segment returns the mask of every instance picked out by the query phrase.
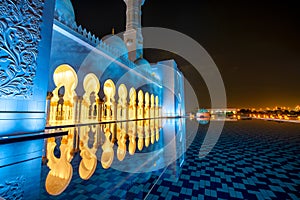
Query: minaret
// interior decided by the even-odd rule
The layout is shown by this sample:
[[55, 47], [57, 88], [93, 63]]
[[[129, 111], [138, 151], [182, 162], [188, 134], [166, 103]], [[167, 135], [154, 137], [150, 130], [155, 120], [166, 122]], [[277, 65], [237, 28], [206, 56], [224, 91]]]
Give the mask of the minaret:
[[141, 6], [144, 4], [145, 0], [124, 0], [127, 6], [126, 17], [127, 15], [126, 24], [126, 30], [124, 34], [124, 41], [127, 47], [129, 54], [129, 58], [131, 61], [135, 61], [137, 59], [142, 57], [143, 51], [143, 39], [141, 29]]

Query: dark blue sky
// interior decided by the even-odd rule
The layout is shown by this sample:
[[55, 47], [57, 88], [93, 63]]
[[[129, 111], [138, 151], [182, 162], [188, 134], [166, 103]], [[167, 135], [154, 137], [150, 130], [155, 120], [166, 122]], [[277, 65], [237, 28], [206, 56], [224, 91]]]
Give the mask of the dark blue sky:
[[[237, 0], [233, 1], [197, 0], [176, 1], [166, 0], [146, 0], [142, 9], [143, 13], [142, 24], [146, 26], [164, 27], [176, 30], [186, 34], [196, 40], [206, 49], [217, 65], [223, 78], [227, 93], [228, 107], [272, 107], [276, 105], [294, 107], [300, 103], [300, 38], [300, 7], [294, 1], [262, 0], [243, 1]], [[84, 0], [72, 0], [75, 11], [77, 22], [100, 37], [110, 33], [113, 26], [116, 32], [125, 31], [126, 11], [124, 0], [104, 0], [98, 1]], [[193, 85], [201, 100], [201, 106], [209, 108], [209, 98], [205, 85], [200, 76], [195, 76], [191, 66], [183, 59], [175, 57], [183, 72]], [[148, 50], [144, 52], [146, 58], [153, 62], [161, 59], [174, 57], [174, 55], [164, 52], [154, 54]]]

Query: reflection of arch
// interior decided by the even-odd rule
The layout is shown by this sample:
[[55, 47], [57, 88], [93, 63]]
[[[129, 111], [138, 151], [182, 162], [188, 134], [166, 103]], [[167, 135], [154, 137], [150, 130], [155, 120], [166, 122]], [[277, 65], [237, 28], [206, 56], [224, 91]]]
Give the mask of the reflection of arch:
[[[88, 180], [94, 173], [97, 166], [97, 160], [96, 153], [98, 145], [97, 144], [98, 129], [94, 126], [83, 126], [81, 127], [80, 128], [80, 145], [79, 145], [81, 160], [79, 166], [79, 176], [84, 180]], [[94, 137], [93, 147], [91, 149], [88, 145], [89, 137], [89, 133], [92, 133]]]
[[111, 133], [110, 130], [110, 124], [106, 124], [106, 127], [104, 128], [105, 136], [105, 140], [102, 146], [102, 150], [103, 150], [101, 157], [101, 162], [102, 166], [104, 169], [108, 169], [111, 165], [113, 161], [114, 157], [114, 153], [113, 146], [114, 145], [110, 140]]
[[85, 93], [83, 96], [82, 108], [81, 117], [82, 115], [81, 119], [98, 119], [99, 112], [98, 111], [98, 102], [99, 100], [98, 93], [100, 89], [100, 84], [98, 79], [95, 74], [91, 73], [90, 73], [86, 75], [83, 82], [83, 86], [85, 91]]
[[145, 120], [144, 125], [144, 131], [145, 135], [144, 133], [145, 137], [144, 135], [145, 139], [145, 147], [148, 147], [150, 143], [150, 131], [149, 120]]
[[155, 140], [155, 123], [154, 119], [150, 119], [150, 140], [151, 138], [150, 142], [151, 140], [151, 144], [154, 144]]
[[103, 89], [105, 95], [104, 112], [104, 119], [109, 119], [107, 120], [114, 119], [115, 115], [114, 111], [115, 107], [114, 105], [115, 101], [114, 98], [116, 90], [114, 82], [110, 79], [109, 79], [105, 81]]
[[129, 121], [128, 124], [128, 131], [129, 141], [129, 145], [128, 150], [130, 155], [133, 155], [135, 153], [136, 149], [136, 121]]
[[56, 87], [52, 92], [53, 96], [51, 99], [50, 106], [50, 116], [49, 121], [50, 119], [50, 124], [58, 121], [65, 120], [69, 120], [67, 121], [73, 120], [73, 98], [76, 96], [75, 89], [76, 88], [78, 83], [78, 79], [76, 73], [72, 67], [66, 64], [62, 64], [56, 68], [53, 75], [53, 79]]
[[62, 137], [61, 144], [59, 148], [60, 150], [60, 158], [57, 158], [54, 154], [54, 150], [56, 146], [55, 138], [48, 138], [47, 143], [47, 157], [48, 161], [47, 165], [50, 169], [46, 178], [45, 185], [46, 191], [51, 195], [55, 195], [55, 196], [60, 194], [66, 189], [70, 182], [73, 174], [73, 168], [71, 164], [70, 163], [73, 158], [73, 147], [74, 137], [73, 133], [69, 133], [69, 135], [65, 136]]
[[137, 120], [137, 129], [138, 139], [138, 143], [137, 147], [138, 145], [138, 150], [142, 151], [144, 144], [144, 137], [143, 133], [144, 134], [143, 132], [144, 128], [144, 124], [143, 120], [139, 120], [138, 122]]

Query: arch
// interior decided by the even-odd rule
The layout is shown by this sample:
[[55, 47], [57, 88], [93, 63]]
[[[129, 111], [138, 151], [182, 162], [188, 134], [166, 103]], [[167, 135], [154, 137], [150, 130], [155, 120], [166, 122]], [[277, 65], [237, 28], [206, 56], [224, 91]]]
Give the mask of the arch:
[[136, 119], [136, 91], [134, 87], [131, 87], [129, 93], [129, 108], [128, 119]]
[[64, 85], [64, 86], [69, 88], [73, 90], [74, 91], [77, 86], [78, 82], [78, 78], [76, 73], [75, 71], [70, 65], [66, 64], [61, 64], [63, 65], [59, 65], [55, 70], [53, 76], [53, 80], [55, 84], [58, 88]]
[[143, 119], [144, 117], [144, 94], [142, 90], [139, 90], [138, 95], [138, 103], [137, 118], [139, 119]]
[[74, 109], [73, 104], [74, 106], [74, 98], [76, 95], [75, 90], [77, 86], [78, 82], [78, 78], [76, 72], [70, 65], [64, 64], [58, 66], [55, 70], [53, 74], [53, 80], [56, 87], [52, 92], [53, 96], [51, 99], [50, 103], [49, 116], [50, 114], [49, 120], [49, 124], [61, 123], [63, 121], [69, 121], [74, 119], [73, 115], [74, 115], [73, 111]]
[[154, 94], [151, 94], [150, 99], [150, 118], [154, 118], [155, 116], [155, 99]]
[[126, 100], [128, 94], [126, 86], [123, 84], [121, 84], [118, 89], [118, 95], [120, 99], [125, 100]]
[[115, 85], [113, 81], [111, 79], [107, 79], [104, 84], [104, 88], [103, 88], [105, 96], [108, 97], [109, 95], [109, 98], [114, 98], [116, 91]]
[[90, 73], [86, 75], [83, 82], [83, 86], [85, 91], [93, 91], [98, 93], [98, 92], [100, 89], [100, 83], [97, 77], [94, 73]]
[[100, 113], [98, 107], [99, 109], [99, 98], [98, 93], [100, 89], [100, 83], [96, 75], [92, 73], [90, 73], [86, 75], [83, 82], [83, 87], [85, 92], [83, 96], [83, 103], [81, 115], [81, 119], [85, 120], [90, 119], [98, 119], [99, 113]]
[[126, 120], [127, 118], [127, 96], [128, 94], [126, 86], [123, 84], [121, 84], [118, 89], [118, 96], [119, 100], [118, 98], [117, 115], [117, 119], [120, 120]]
[[150, 116], [150, 96], [148, 92], [146, 92], [145, 95], [144, 100], [145, 98], [144, 113], [144, 118], [149, 118]]
[[102, 117], [106, 120], [111, 120], [115, 119], [115, 102], [114, 98], [116, 90], [114, 82], [110, 79], [107, 79], [104, 84], [103, 89], [105, 96], [104, 111], [103, 109], [104, 116]]

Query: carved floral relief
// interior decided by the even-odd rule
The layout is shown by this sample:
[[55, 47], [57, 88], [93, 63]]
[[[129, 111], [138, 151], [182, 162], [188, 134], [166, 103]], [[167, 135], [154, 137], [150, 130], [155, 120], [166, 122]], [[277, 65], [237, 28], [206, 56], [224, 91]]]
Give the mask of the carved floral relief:
[[41, 39], [40, 28], [42, 20], [42, 15], [44, 0], [0, 0], [0, 97], [11, 96], [18, 96], [29, 97], [32, 93], [33, 80], [36, 74], [38, 50], [38, 44]]

